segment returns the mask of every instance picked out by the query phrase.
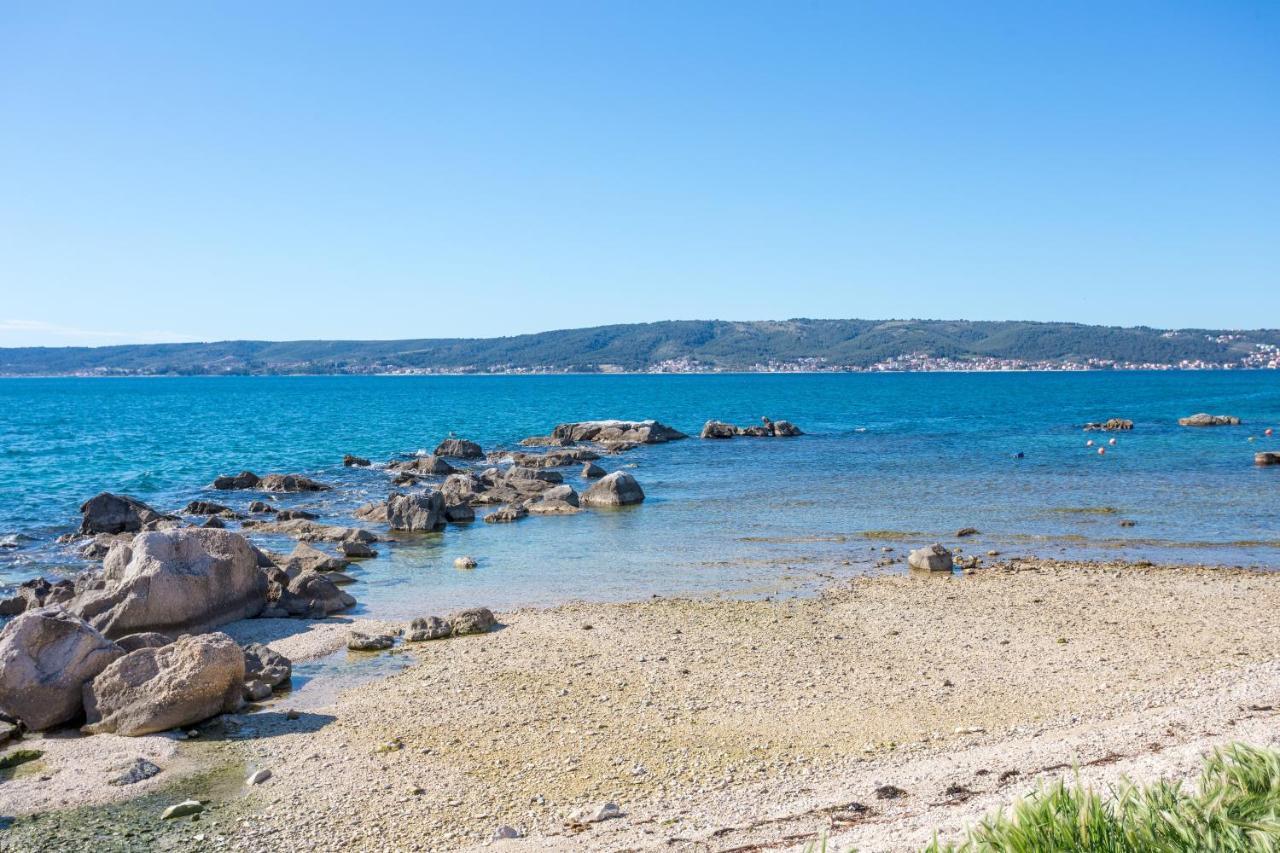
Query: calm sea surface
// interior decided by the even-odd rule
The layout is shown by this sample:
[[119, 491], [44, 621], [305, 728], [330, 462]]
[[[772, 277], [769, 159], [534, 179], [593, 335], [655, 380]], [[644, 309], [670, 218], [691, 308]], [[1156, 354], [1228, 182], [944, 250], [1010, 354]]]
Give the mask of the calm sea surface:
[[[313, 508], [327, 521], [347, 521], [353, 508], [390, 491], [386, 471], [341, 468], [345, 452], [381, 461], [433, 447], [451, 431], [493, 448], [548, 431], [558, 422], [599, 418], [658, 419], [693, 435], [709, 417], [749, 425], [763, 415], [792, 420], [809, 434], [797, 439], [690, 440], [642, 448], [602, 462], [608, 468], [628, 466], [649, 496], [639, 508], [450, 528], [442, 535], [380, 545], [381, 557], [354, 570], [361, 613], [397, 619], [474, 603], [503, 608], [571, 599], [616, 599], [722, 590], [762, 594], [803, 587], [821, 578], [874, 570], [883, 549], [947, 541], [958, 527], [977, 526], [983, 535], [959, 544], [972, 551], [1280, 566], [1280, 469], [1253, 466], [1254, 450], [1280, 448], [1280, 439], [1263, 437], [1266, 426], [1280, 427], [1280, 374], [1272, 372], [1105, 373], [983, 374], [461, 377], [294, 377], [0, 380], [0, 585], [84, 567], [53, 538], [75, 527], [78, 503], [102, 490], [124, 492], [171, 511], [200, 496], [241, 507], [259, 494], [212, 492], [205, 487], [218, 473], [302, 472], [337, 486], [331, 493], [283, 497], [279, 505]], [[1113, 416], [1133, 418], [1137, 426], [1099, 457], [1079, 425]], [[1241, 427], [1181, 429], [1175, 419], [1199, 411], [1239, 415]], [[465, 552], [481, 560], [475, 571], [456, 571], [452, 560]]]

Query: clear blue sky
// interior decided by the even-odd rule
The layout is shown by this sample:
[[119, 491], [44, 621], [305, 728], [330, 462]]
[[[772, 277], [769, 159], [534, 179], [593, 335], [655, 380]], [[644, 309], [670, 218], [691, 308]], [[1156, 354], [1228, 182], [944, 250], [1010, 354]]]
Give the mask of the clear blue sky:
[[1280, 2], [599, 2], [575, 3], [0, 3], [0, 346], [172, 340], [479, 336], [668, 318], [907, 317], [1062, 320], [1165, 326], [1277, 326], [1280, 303]]

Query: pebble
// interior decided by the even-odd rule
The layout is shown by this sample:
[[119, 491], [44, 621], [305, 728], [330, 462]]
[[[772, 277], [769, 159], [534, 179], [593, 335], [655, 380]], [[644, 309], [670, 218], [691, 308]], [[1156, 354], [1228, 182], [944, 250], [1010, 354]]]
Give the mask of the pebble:
[[203, 805], [197, 800], [188, 800], [166, 807], [161, 816], [161, 820], [169, 820], [198, 814], [203, 811]]
[[264, 783], [272, 777], [272, 771], [264, 768], [256, 771], [249, 776], [246, 780], [246, 785], [253, 786]]

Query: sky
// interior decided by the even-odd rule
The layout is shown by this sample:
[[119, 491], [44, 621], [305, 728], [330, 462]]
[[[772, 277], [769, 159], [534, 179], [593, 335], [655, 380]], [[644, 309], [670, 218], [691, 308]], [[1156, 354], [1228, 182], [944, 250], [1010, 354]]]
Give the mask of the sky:
[[475, 337], [662, 319], [909, 318], [1060, 320], [1165, 327], [1274, 327], [1280, 299], [1280, 2], [753, 2], [749, 0], [401, 3], [0, 3], [0, 346], [90, 345], [178, 340]]

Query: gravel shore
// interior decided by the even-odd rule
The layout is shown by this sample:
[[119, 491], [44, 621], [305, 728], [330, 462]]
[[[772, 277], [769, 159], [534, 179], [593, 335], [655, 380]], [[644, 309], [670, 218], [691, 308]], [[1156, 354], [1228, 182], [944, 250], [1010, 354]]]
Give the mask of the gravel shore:
[[[1186, 774], [1204, 749], [1235, 740], [1275, 744], [1280, 727], [1280, 574], [1227, 569], [1023, 560], [949, 577], [882, 576], [838, 584], [817, 597], [781, 600], [659, 599], [627, 604], [581, 604], [500, 614], [501, 628], [489, 634], [403, 646], [412, 663], [397, 674], [350, 688], [327, 705], [289, 716], [287, 697], [260, 713], [229, 717], [176, 750], [181, 761], [237, 775], [270, 768], [268, 783], [212, 793], [202, 819], [148, 826], [147, 849], [314, 850], [748, 850], [798, 848], [823, 836], [863, 851], [919, 848], [937, 828], [945, 836], [1076, 764], [1087, 779]], [[40, 774], [0, 785], [0, 815], [67, 805], [40, 801], [38, 791], [65, 790], [75, 752], [49, 749]], [[332, 622], [288, 637], [283, 626], [241, 624], [242, 639], [266, 639], [287, 654], [322, 654], [340, 646], [347, 624]], [[51, 849], [71, 837], [90, 850], [74, 821], [54, 815], [24, 819], [0, 835], [0, 849]], [[148, 788], [158, 804], [200, 794], [168, 767]], [[581, 819], [611, 801], [622, 816], [594, 823]], [[94, 838], [100, 849], [133, 849], [107, 830]], [[500, 826], [523, 837], [493, 841]], [[15, 808], [14, 785], [22, 785], [24, 809]]]

